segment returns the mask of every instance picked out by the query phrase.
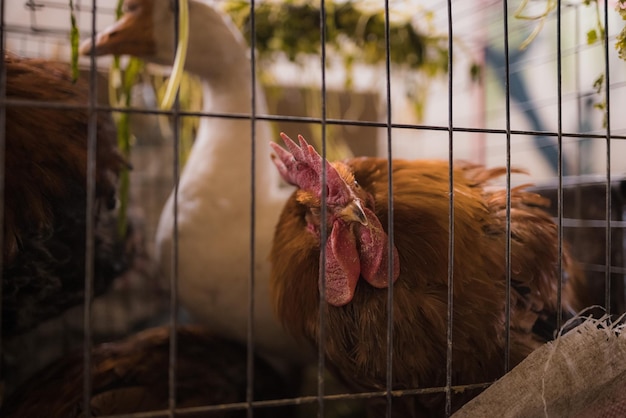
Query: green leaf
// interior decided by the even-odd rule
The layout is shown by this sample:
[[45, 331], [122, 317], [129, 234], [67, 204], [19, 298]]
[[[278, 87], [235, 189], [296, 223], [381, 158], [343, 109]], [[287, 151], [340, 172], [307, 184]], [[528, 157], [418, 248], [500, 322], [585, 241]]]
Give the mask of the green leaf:
[[598, 35], [596, 30], [594, 29], [592, 29], [587, 32], [587, 44], [590, 45], [591, 45], [598, 41]]
[[79, 31], [77, 26], [76, 19], [74, 12], [74, 7], [73, 0], [69, 0], [71, 26], [70, 33], [71, 57], [71, 65], [72, 81], [75, 83], [79, 76], [78, 61], [78, 53], [80, 37]]
[[473, 62], [470, 67], [470, 76], [472, 81], [475, 82], [480, 82], [482, 77], [482, 67], [479, 63], [475, 62]]
[[595, 89], [598, 94], [602, 91], [604, 83], [604, 74], [600, 74], [596, 79], [593, 84], [594, 89]]
[[620, 33], [616, 38], [615, 45], [616, 50], [618, 51], [618, 55], [620, 59], [625, 60], [626, 60], [626, 28], [625, 26]]
[[624, 0], [618, 0], [616, 3], [615, 9], [622, 18], [622, 19], [626, 20], [626, 1]]

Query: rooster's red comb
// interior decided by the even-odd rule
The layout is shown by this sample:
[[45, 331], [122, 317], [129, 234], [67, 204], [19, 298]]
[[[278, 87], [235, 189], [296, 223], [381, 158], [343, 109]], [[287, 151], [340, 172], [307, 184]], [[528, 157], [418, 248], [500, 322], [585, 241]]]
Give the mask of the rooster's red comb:
[[[290, 138], [285, 134], [281, 132], [281, 137], [289, 151], [285, 150], [276, 143], [270, 143], [276, 155], [272, 155], [272, 159], [278, 170], [282, 176], [287, 182], [300, 188], [314, 193], [321, 197], [322, 158], [317, 151], [300, 135], [298, 134], [299, 146]], [[332, 165], [325, 161], [327, 186], [327, 199], [329, 203], [335, 203], [340, 204], [348, 201], [350, 194], [346, 184], [337, 171]]]

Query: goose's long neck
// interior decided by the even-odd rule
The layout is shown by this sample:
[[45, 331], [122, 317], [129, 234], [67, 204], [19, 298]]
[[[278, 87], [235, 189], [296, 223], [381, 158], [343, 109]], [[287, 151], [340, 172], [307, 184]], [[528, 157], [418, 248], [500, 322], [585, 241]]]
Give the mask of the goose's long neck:
[[[187, 69], [201, 78], [203, 83], [203, 111], [212, 116], [201, 118], [198, 134], [181, 180], [181, 184], [189, 177], [202, 178], [209, 182], [218, 177], [226, 187], [234, 187], [245, 188], [250, 182], [252, 147], [252, 123], [248, 117], [252, 114], [252, 93], [251, 70], [248, 48], [223, 22], [212, 23], [223, 26], [213, 27], [214, 32], [211, 37], [194, 35], [203, 31], [190, 31], [190, 46]], [[257, 184], [269, 184], [276, 179], [271, 166], [269, 142], [271, 138], [271, 131], [268, 123], [256, 121], [255, 126], [255, 178]], [[266, 114], [265, 96], [257, 84], [256, 93], [256, 114]], [[241, 119], [229, 117], [215, 116], [215, 114], [249, 116]], [[219, 45], [208, 43], [216, 41]]]
[[[200, 164], [206, 171], [216, 175], [230, 177], [231, 181], [239, 178], [246, 179], [251, 168], [252, 146], [252, 123], [248, 116], [252, 116], [251, 103], [251, 88], [244, 86], [250, 82], [249, 76], [230, 91], [224, 91], [221, 87], [217, 90], [203, 80], [203, 93], [204, 97], [203, 112], [211, 116], [201, 117], [199, 128], [188, 164]], [[271, 138], [271, 131], [268, 122], [256, 121], [254, 132], [255, 156], [256, 163], [255, 176], [259, 182], [267, 181], [268, 172], [272, 169], [271, 164], [269, 142]], [[257, 91], [257, 105], [255, 110], [258, 115], [266, 113], [265, 99], [261, 91]], [[245, 116], [237, 119], [233, 116]]]

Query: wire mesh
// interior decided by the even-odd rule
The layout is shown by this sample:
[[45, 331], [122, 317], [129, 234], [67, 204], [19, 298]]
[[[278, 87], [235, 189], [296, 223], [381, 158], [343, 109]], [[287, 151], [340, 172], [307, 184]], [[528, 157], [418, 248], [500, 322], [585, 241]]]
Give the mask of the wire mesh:
[[[603, 274], [603, 305], [608, 313], [624, 310], [624, 187], [619, 174], [625, 169], [617, 156], [626, 138], [625, 125], [611, 117], [625, 93], [626, 81], [615, 73], [624, 64], [614, 59], [609, 46], [616, 38], [609, 6], [603, 8], [604, 37], [601, 52], [605, 87], [600, 98], [592, 93], [589, 56], [599, 48], [580, 41], [584, 21], [583, 4], [557, 1], [556, 13], [545, 18], [554, 32], [544, 29], [538, 51], [520, 58], [511, 45], [527, 32], [518, 26], [511, 30], [510, 2], [482, 2], [471, 7], [452, 1], [427, 3], [435, 15], [438, 11], [448, 40], [446, 81], [436, 80], [424, 119], [409, 117], [400, 109], [407, 108], [391, 58], [390, 23], [402, 7], [419, 9], [415, 3], [383, 1], [381, 6], [385, 24], [385, 56], [381, 80], [373, 88], [383, 109], [369, 120], [348, 113], [340, 114], [329, 107], [330, 92], [341, 78], [327, 49], [327, 3], [320, 2], [319, 30], [320, 48], [316, 70], [302, 70], [301, 78], [315, 78], [320, 106], [303, 115], [258, 112], [258, 93], [265, 79], [257, 77], [262, 67], [256, 54], [250, 54], [250, 113], [181, 109], [178, 103], [171, 111], [137, 107], [121, 108], [102, 101], [96, 70], [89, 73], [89, 112], [87, 196], [87, 223], [83, 351], [84, 370], [93, 370], [92, 350], [95, 341], [107, 340], [109, 336], [100, 337], [92, 326], [93, 264], [95, 236], [93, 221], [96, 186], [97, 112], [127, 112], [135, 117], [172, 116], [172, 145], [168, 145], [174, 201], [181, 201], [179, 186], [182, 165], [180, 160], [181, 120], [189, 117], [250, 122], [250, 183], [237, 186], [250, 188], [248, 246], [249, 262], [244, 306], [246, 311], [244, 393], [239, 402], [188, 407], [179, 405], [177, 327], [187, 320], [179, 310], [179, 255], [178, 204], [172, 205], [174, 223], [172, 259], [167, 302], [157, 308], [162, 323], [163, 311], [170, 328], [167, 406], [164, 410], [112, 416], [144, 417], [197, 415], [220, 411], [244, 411], [249, 418], [270, 407], [290, 405], [315, 405], [317, 416], [331, 416], [331, 402], [382, 398], [386, 401], [385, 416], [393, 417], [395, 400], [414, 395], [445, 393], [445, 417], [454, 413], [452, 396], [456, 391], [487, 387], [492, 382], [477, 382], [467, 385], [454, 385], [453, 338], [456, 320], [454, 307], [455, 269], [455, 160], [473, 158], [489, 166], [505, 164], [506, 210], [506, 295], [511, 294], [511, 191], [517, 180], [512, 171], [519, 165], [537, 169], [536, 189], [552, 199], [552, 214], [558, 230], [558, 270], [563, 272], [563, 249], [570, 244], [576, 257], [584, 257], [586, 238], [577, 237], [577, 230], [603, 230], [601, 254], [601, 259], [590, 257], [580, 263], [585, 272]], [[445, 380], [443, 387], [398, 389], [394, 384], [394, 286], [392, 280], [388, 289], [386, 320], [388, 331], [385, 343], [386, 377], [377, 391], [353, 393], [342, 387], [336, 394], [330, 386], [326, 357], [328, 317], [325, 309], [319, 309], [318, 355], [315, 364], [314, 392], [273, 400], [257, 400], [255, 392], [257, 338], [264, 332], [255, 325], [254, 318], [259, 302], [255, 297], [259, 279], [256, 264], [262, 261], [256, 245], [260, 188], [253, 177], [259, 171], [257, 143], [270, 140], [260, 137], [257, 123], [270, 122], [292, 131], [293, 126], [313, 126], [320, 131], [322, 158], [328, 156], [328, 143], [333, 128], [367, 128], [374, 132], [377, 153], [388, 158], [388, 225], [394, 226], [392, 158], [448, 158], [449, 167], [447, 314]], [[68, 59], [67, 1], [23, 1], [23, 14], [9, 9], [9, 19], [1, 12], [2, 46], [23, 56]], [[113, 2], [75, 0], [82, 36], [95, 42], [95, 34], [114, 21], [115, 9]], [[483, 82], [469, 95], [461, 54], [466, 49], [479, 56], [487, 44], [501, 43], [503, 62], [500, 68], [483, 57]], [[4, 127], [4, 110], [7, 106], [73, 109], [75, 105], [10, 98], [0, 94], [0, 127]], [[601, 205], [580, 198], [586, 186], [603, 188], [603, 217], [595, 212], [586, 218], [585, 204]], [[533, 87], [531, 98], [521, 99], [512, 93], [519, 76], [533, 74], [541, 87]], [[505, 344], [504, 371], [511, 369], [510, 346], [511, 301], [505, 301]], [[90, 374], [84, 373], [82, 413], [92, 417], [93, 382]], [[503, 35], [479, 33], [481, 17], [492, 13], [499, 17], [492, 24], [500, 27]], [[320, 294], [325, 295], [326, 247], [321, 244], [319, 268]], [[257, 2], [247, 4], [250, 9], [249, 33], [258, 33]], [[105, 72], [107, 62], [93, 56], [82, 65]], [[281, 62], [273, 69], [275, 78], [293, 71], [289, 63]], [[548, 149], [555, 149], [554, 167], [547, 165], [540, 155]], [[595, 99], [605, 101], [605, 126], [600, 112], [588, 104]], [[393, 259], [394, 227], [388, 228], [389, 260]], [[604, 143], [604, 155], [590, 154], [590, 144]], [[554, 85], [536, 76], [539, 70], [556, 79]], [[459, 37], [475, 31], [467, 44], [457, 43]], [[329, 231], [322, 227], [320, 240], [326, 242]], [[256, 36], [250, 36], [251, 50], [257, 49]], [[326, 192], [322, 188], [321, 205], [327, 207]], [[327, 225], [326, 210], [321, 211], [321, 225]], [[557, 306], [561, 306], [562, 288], [558, 285]], [[4, 73], [0, 72], [0, 93], [4, 91]], [[561, 310], [557, 312], [557, 328], [563, 323]], [[538, 114], [541, 123], [533, 124], [532, 112]], [[389, 261], [388, 274], [393, 278], [393, 263]], [[327, 183], [325, 165], [320, 180]], [[174, 7], [174, 21], [178, 23], [178, 9]], [[481, 110], [470, 104], [478, 100]], [[373, 78], [365, 74], [365, 85]], [[502, 81], [494, 74], [503, 71]]]

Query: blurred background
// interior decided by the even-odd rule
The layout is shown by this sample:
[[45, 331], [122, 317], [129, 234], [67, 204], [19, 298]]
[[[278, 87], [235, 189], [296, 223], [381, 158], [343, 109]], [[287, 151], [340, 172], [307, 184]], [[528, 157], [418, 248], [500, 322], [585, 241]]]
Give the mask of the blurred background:
[[[590, 44], [589, 32], [595, 30], [599, 37], [597, 19], [604, 19], [603, 3], [596, 13], [596, 2], [561, 2], [561, 72], [557, 67], [557, 21], [552, 2], [528, 1], [520, 14], [526, 17], [546, 16], [541, 19], [522, 19], [514, 17], [522, 2], [511, 1], [509, 5], [510, 130], [515, 131], [536, 131], [557, 132], [559, 112], [559, 80], [561, 84], [561, 127], [563, 133], [606, 134], [603, 113], [593, 106], [604, 101], [604, 91], [597, 95], [594, 83], [605, 71], [604, 48], [600, 39]], [[505, 130], [507, 126], [506, 108], [503, 5], [500, 1], [452, 2], [453, 39], [452, 124], [460, 130], [454, 132], [454, 157], [495, 165], [505, 162], [505, 143], [500, 134], [471, 130]], [[447, 2], [425, 0], [421, 1], [390, 1], [391, 20], [411, 23], [423, 38], [425, 53], [419, 66], [414, 66], [392, 61], [391, 104], [393, 124], [448, 127], [447, 35]], [[364, 98], [350, 101], [330, 97], [326, 118], [386, 121], [386, 79], [384, 71], [384, 50], [378, 51], [375, 63], [362, 63], [352, 57], [364, 53], [347, 40], [341, 51], [329, 53], [326, 80], [328, 92]], [[69, 60], [70, 48], [68, 41], [69, 15], [68, 1], [11, 1], [6, 8], [5, 31], [7, 49], [22, 55]], [[302, 115], [320, 117], [320, 105], [314, 95], [306, 101], [294, 99], [293, 90], [318, 89], [321, 83], [319, 57], [309, 56], [302, 50], [296, 63], [284, 56], [269, 53], [260, 57], [260, 80], [270, 89], [291, 90], [286, 94], [268, 94], [271, 113], [278, 114], [296, 102], [307, 103]], [[393, 132], [393, 153], [404, 158], [448, 158], [448, 133], [430, 129], [398, 129]], [[606, 140], [580, 137], [563, 137], [563, 156], [568, 165], [566, 174], [604, 174], [606, 170]], [[522, 165], [532, 173], [533, 179], [546, 180], [554, 176], [553, 164], [542, 150], [546, 142], [556, 142], [555, 136], [534, 138], [528, 135], [512, 134], [511, 139], [512, 163]], [[615, 2], [609, 2], [608, 22], [610, 90], [612, 111], [617, 115], [624, 100], [624, 63], [614, 49], [615, 38], [623, 26], [621, 17], [614, 10]], [[77, 23], [83, 38], [89, 36], [91, 29], [91, 1], [74, 0]], [[116, 0], [98, 0], [97, 5], [96, 30], [101, 30], [115, 20]], [[612, 140], [611, 164], [616, 173], [623, 169], [622, 154], [623, 140]], [[365, 0], [358, 5], [366, 13], [380, 12], [383, 3]], [[613, 117], [610, 126], [612, 135], [624, 135], [624, 122], [618, 117]], [[385, 151], [386, 133], [375, 133], [378, 153]], [[228, 10], [239, 10], [241, 2], [211, 2]], [[110, 59], [102, 58], [96, 62], [104, 74], [109, 69]], [[307, 26], [312, 42], [319, 39], [319, 31]], [[81, 57], [80, 65], [89, 66], [89, 60]], [[541, 25], [532, 41], [528, 36]], [[231, 14], [238, 19], [242, 12], [236, 11]], [[349, 67], [345, 65], [348, 56], [353, 62]], [[147, 94], [137, 87], [136, 95]], [[286, 11], [283, 20], [290, 20]], [[287, 46], [297, 51], [298, 46]]]

